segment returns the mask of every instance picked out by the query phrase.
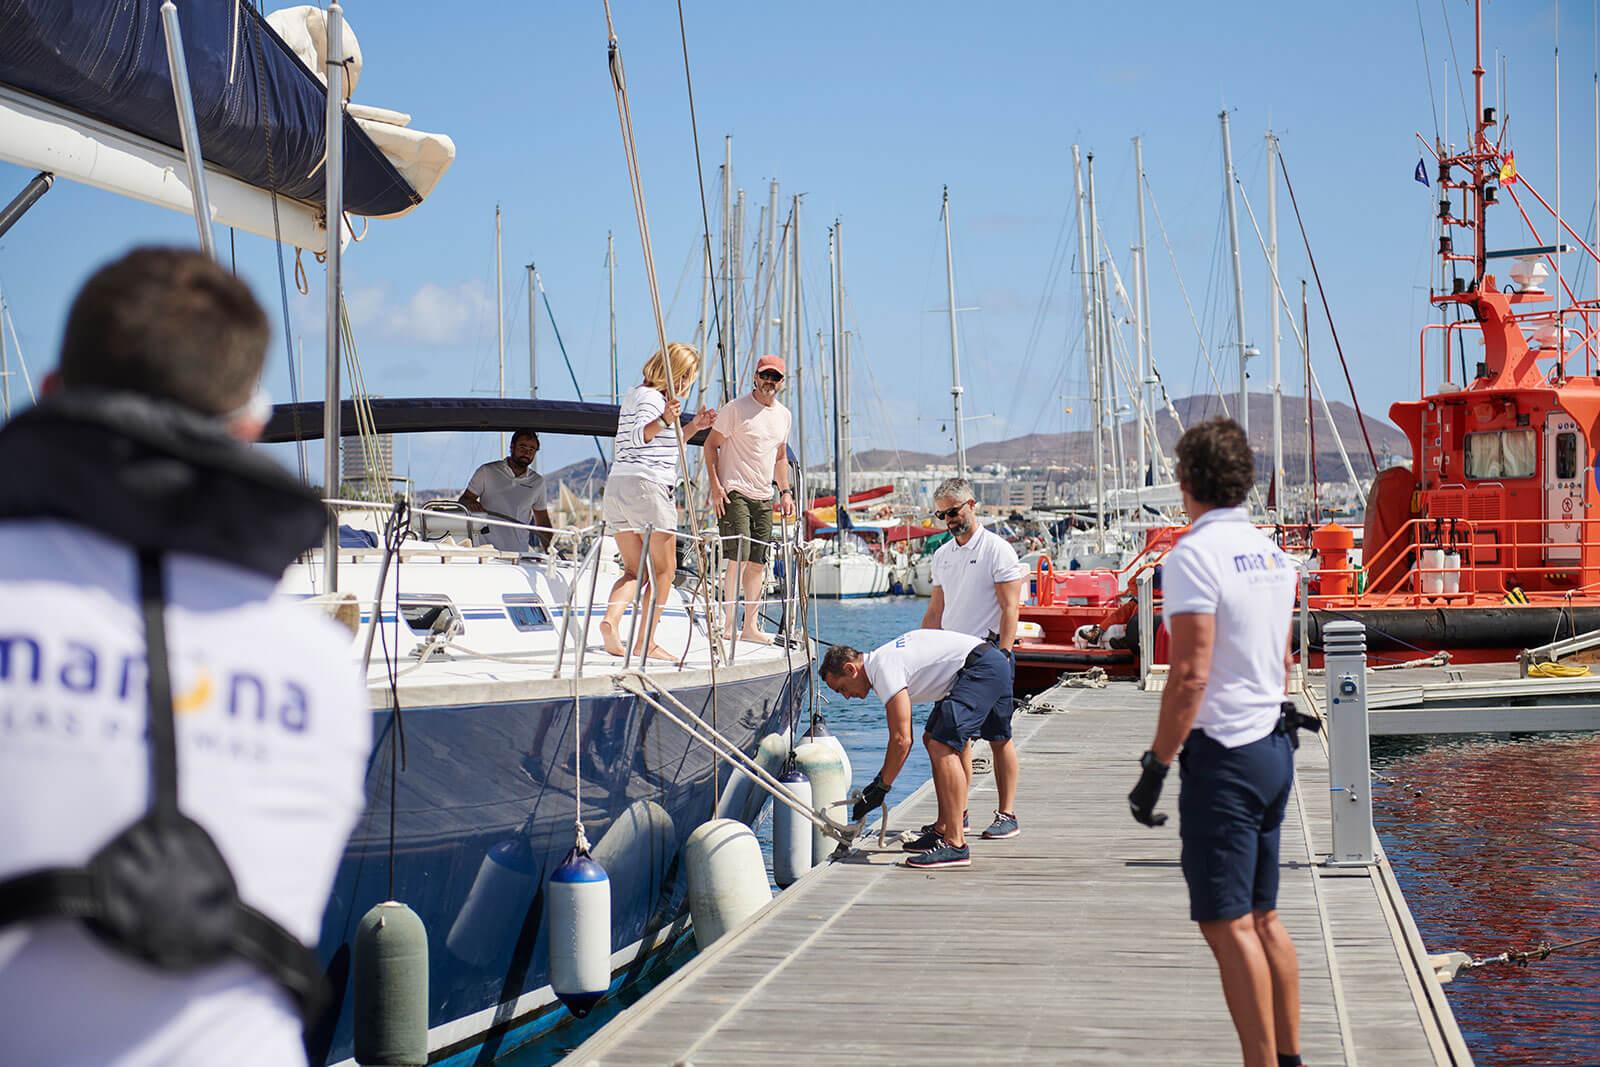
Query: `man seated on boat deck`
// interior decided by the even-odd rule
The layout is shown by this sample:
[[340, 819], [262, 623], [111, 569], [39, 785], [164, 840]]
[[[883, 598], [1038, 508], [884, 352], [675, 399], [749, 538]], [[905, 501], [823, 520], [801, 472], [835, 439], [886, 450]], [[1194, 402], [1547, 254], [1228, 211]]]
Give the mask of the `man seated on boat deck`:
[[1132, 817], [1151, 828], [1163, 825], [1167, 816], [1153, 811], [1171, 762], [1179, 758], [1181, 864], [1189, 893], [1190, 911], [1219, 966], [1224, 995], [1248, 1066], [1299, 1065], [1298, 962], [1293, 942], [1277, 914], [1280, 831], [1293, 781], [1297, 711], [1283, 707], [1290, 673], [1290, 634], [1299, 573], [1293, 560], [1252, 524], [1244, 503], [1255, 481], [1255, 461], [1244, 430], [1232, 419], [1215, 419], [1190, 427], [1176, 444], [1177, 478], [1191, 527], [1165, 558], [1163, 581], [1164, 614], [1170, 633], [1169, 676], [1162, 693], [1155, 739], [1140, 761], [1142, 774], [1128, 798]]
[[540, 526], [546, 530], [525, 531], [498, 525], [485, 525], [484, 536], [498, 550], [525, 554], [530, 544], [546, 547], [552, 535], [548, 531], [552, 524], [546, 505], [545, 478], [531, 467], [540, 446], [538, 435], [532, 430], [522, 429], [512, 435], [508, 457], [488, 462], [476, 469], [458, 501], [470, 511], [503, 521]]
[[883, 802], [911, 751], [912, 704], [934, 702], [924, 729], [923, 742], [929, 754], [938, 805], [938, 819], [922, 837], [903, 846], [913, 854], [903, 865], [917, 870], [970, 865], [963, 818], [969, 786], [960, 760], [967, 743], [981, 736], [995, 747], [997, 764], [1012, 745], [1012, 671], [1009, 659], [993, 645], [973, 635], [924, 628], [908, 632], [866, 654], [848, 646], [834, 645], [824, 657], [820, 670], [823, 681], [837, 693], [859, 699], [874, 691], [885, 706], [889, 738], [883, 765], [855, 805], [851, 819], [858, 822]]
[[[923, 629], [942, 629], [979, 636], [1000, 649], [1010, 659], [1017, 629], [1023, 584], [1027, 572], [1010, 543], [977, 522], [975, 492], [969, 479], [954, 476], [942, 482], [934, 493], [935, 518], [944, 522], [952, 536], [935, 551], [932, 561], [932, 591], [922, 624]], [[993, 746], [992, 763], [998, 797], [994, 820], [980, 835], [990, 840], [1016, 837], [1021, 830], [1014, 809], [1019, 766], [1015, 745]], [[963, 749], [962, 762], [969, 794], [973, 777], [971, 745]], [[930, 826], [922, 828], [925, 836], [934, 832]]]
[[[274, 1067], [307, 1063], [296, 993], [322, 982], [315, 946], [343, 846], [362, 808], [372, 723], [347, 632], [307, 606], [272, 595], [288, 563], [322, 541], [328, 517], [319, 499], [269, 455], [250, 449], [271, 410], [257, 384], [271, 332], [266, 316], [244, 284], [199, 251], [141, 248], [91, 276], [70, 307], [59, 360], [37, 404], [0, 429], [0, 599], [9, 617], [0, 641], [0, 883], [0, 1001], [0, 1061], [9, 1064], [115, 1064]], [[187, 825], [187, 851], [152, 847]], [[218, 959], [203, 951], [220, 934], [231, 947]], [[170, 959], [165, 967], [146, 962], [152, 944]], [[258, 914], [241, 913], [222, 879]]]

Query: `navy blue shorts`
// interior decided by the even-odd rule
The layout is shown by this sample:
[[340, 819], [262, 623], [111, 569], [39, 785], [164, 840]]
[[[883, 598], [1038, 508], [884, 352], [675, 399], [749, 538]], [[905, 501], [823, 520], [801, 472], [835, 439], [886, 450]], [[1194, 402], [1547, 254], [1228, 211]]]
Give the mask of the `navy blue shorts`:
[[925, 735], [959, 752], [968, 741], [977, 738], [993, 741], [1006, 741], [1012, 738], [1013, 680], [1011, 660], [996, 647], [987, 643], [980, 643], [969, 655], [954, 680], [949, 695], [932, 707], [925, 728]]
[[1193, 730], [1180, 754], [1181, 784], [1179, 803], [1182, 865], [1190, 896], [1190, 916], [1196, 922], [1237, 919], [1251, 912], [1275, 909], [1279, 882], [1279, 832], [1293, 781], [1293, 749], [1287, 736], [1275, 732], [1250, 744], [1230, 749], [1198, 730]]

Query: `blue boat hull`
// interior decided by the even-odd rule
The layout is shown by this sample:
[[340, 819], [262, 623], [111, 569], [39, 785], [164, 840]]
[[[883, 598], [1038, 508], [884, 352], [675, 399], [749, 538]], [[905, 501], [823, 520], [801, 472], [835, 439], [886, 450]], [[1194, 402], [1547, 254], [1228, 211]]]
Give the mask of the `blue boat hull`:
[[[320, 947], [335, 1000], [308, 1038], [313, 1063], [342, 1063], [353, 1057], [351, 946], [357, 923], [372, 905], [394, 898], [416, 910], [428, 930], [430, 1062], [486, 1063], [568, 1019], [549, 994], [547, 935], [543, 924], [545, 879], [573, 845], [580, 767], [583, 828], [611, 878], [614, 989], [625, 985], [685, 932], [687, 888], [679, 853], [691, 830], [713, 816], [755, 821], [767, 795], [633, 695], [614, 693], [581, 700], [581, 746], [576, 746], [572, 697], [510, 703], [405, 709], [398, 726], [387, 711], [374, 713], [375, 744], [367, 776], [367, 809], [341, 861], [323, 925]], [[751, 755], [766, 734], [788, 730], [808, 687], [805, 668], [719, 683], [714, 710], [709, 687], [674, 689], [679, 699]], [[397, 755], [405, 761], [391, 781]]]

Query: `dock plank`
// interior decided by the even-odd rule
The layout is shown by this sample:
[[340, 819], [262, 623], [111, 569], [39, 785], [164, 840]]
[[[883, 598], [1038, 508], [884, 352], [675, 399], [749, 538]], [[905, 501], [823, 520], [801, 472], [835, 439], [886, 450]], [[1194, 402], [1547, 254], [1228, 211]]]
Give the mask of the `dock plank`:
[[[1057, 689], [1040, 702], [1058, 713], [1017, 717], [1022, 767], [1018, 804], [1024, 834], [1010, 841], [984, 842], [973, 835], [973, 867], [922, 873], [895, 866], [904, 853], [877, 849], [874, 834], [860, 852], [810, 873], [749, 923], [725, 937], [574, 1051], [567, 1063], [741, 1064], [777, 1053], [821, 1064], [918, 1061], [929, 1064], [1027, 1062], [1212, 1064], [1238, 1061], [1238, 1048], [1212, 957], [1187, 914], [1187, 896], [1178, 862], [1175, 777], [1160, 805], [1174, 820], [1158, 831], [1135, 825], [1123, 799], [1137, 774], [1135, 760], [1152, 735], [1158, 695], [1118, 684], [1104, 689]], [[1399, 1065], [1471, 1062], [1446, 1010], [1443, 1021], [1425, 993], [1426, 975], [1393, 910], [1393, 895], [1373, 869], [1323, 867], [1331, 843], [1326, 756], [1320, 743], [1303, 744], [1297, 762], [1297, 787], [1283, 828], [1280, 915], [1296, 943], [1301, 969], [1302, 1051], [1308, 1062]], [[933, 816], [932, 788], [924, 787], [893, 810], [892, 827], [915, 827]], [[993, 803], [993, 779], [979, 778], [970, 806], [978, 826]]]

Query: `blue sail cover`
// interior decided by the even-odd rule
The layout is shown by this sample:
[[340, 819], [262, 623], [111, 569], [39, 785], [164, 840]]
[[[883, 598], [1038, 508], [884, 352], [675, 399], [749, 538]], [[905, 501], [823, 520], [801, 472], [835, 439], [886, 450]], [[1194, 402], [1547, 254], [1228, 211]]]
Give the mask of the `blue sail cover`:
[[[204, 161], [250, 184], [313, 204], [325, 203], [323, 169], [326, 89], [248, 3], [232, 0], [187, 0], [177, 5]], [[159, 0], [0, 0], [0, 82], [101, 122], [181, 151], [181, 139], [168, 67]], [[345, 209], [352, 214], [378, 216], [397, 214], [420, 202], [420, 197], [348, 115], [345, 119]], [[238, 9], [238, 36], [231, 82], [229, 76], [236, 5]]]

